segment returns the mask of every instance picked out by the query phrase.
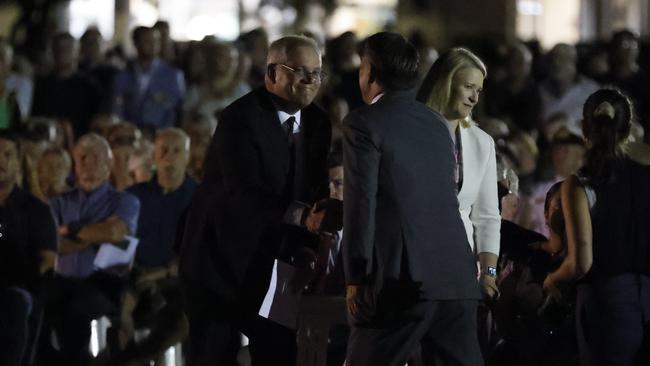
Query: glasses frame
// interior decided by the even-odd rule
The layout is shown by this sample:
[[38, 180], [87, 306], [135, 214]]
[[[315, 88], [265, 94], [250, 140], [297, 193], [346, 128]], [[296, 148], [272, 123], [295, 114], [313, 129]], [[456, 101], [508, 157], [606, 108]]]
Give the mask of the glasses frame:
[[297, 77], [298, 77], [302, 80], [307, 80], [305, 79], [314, 80], [322, 83], [326, 79], [327, 75], [323, 70], [316, 70], [311, 72], [307, 72], [304, 68], [294, 68], [290, 66], [283, 63], [279, 63], [275, 64], [271, 64], [270, 66], [280, 66], [288, 70], [293, 73]]

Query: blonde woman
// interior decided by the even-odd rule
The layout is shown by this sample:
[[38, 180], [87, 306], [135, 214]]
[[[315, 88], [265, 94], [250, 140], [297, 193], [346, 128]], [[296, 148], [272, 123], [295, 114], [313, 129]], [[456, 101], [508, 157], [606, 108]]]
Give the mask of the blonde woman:
[[500, 218], [498, 205], [495, 148], [493, 139], [479, 128], [471, 119], [471, 113], [479, 98], [487, 72], [484, 63], [469, 50], [462, 48], [454, 48], [444, 54], [434, 63], [426, 76], [418, 93], [417, 99], [445, 117], [454, 147], [457, 168], [456, 173], [457, 190], [461, 216], [470, 245], [476, 254], [480, 263], [480, 284], [485, 298], [492, 298], [498, 294], [496, 283], [496, 269], [500, 245]]

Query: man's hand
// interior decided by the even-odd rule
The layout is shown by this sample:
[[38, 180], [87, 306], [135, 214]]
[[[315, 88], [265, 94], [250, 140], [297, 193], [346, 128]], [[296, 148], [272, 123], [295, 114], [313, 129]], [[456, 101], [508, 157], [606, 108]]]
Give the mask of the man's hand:
[[500, 293], [499, 292], [495, 277], [485, 274], [481, 274], [479, 281], [479, 283], [483, 297], [484, 301], [489, 301], [494, 300], [498, 298]]
[[316, 208], [315, 206], [310, 209], [309, 214], [305, 220], [305, 227], [311, 232], [315, 234], [319, 233], [322, 222], [325, 216], [325, 211], [316, 212]]
[[58, 232], [61, 237], [66, 237], [69, 233], [68, 226], [66, 225], [62, 225], [58, 227]]
[[372, 289], [366, 286], [358, 285], [346, 285], [346, 302], [348, 314], [357, 322], [369, 322], [375, 313], [375, 297], [372, 291]]
[[343, 205], [341, 200], [330, 198], [319, 201], [314, 205], [305, 221], [305, 225], [310, 232], [317, 233], [323, 231], [333, 233], [341, 229], [342, 228], [343, 212]]

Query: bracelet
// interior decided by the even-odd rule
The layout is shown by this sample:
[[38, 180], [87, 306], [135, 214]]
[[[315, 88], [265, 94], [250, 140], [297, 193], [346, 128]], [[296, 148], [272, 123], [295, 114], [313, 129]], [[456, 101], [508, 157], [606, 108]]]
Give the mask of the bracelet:
[[483, 272], [482, 270], [482, 273], [491, 277], [497, 277], [497, 271], [496, 267], [488, 266], [488, 268], [487, 266]]

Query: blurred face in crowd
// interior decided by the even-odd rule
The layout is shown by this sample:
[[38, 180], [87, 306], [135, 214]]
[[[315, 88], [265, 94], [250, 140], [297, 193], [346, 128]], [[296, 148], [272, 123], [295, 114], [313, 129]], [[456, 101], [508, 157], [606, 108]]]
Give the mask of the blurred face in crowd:
[[615, 65], [630, 65], [636, 63], [639, 55], [639, 50], [638, 41], [633, 37], [622, 37], [613, 44], [613, 49], [614, 51], [612, 56]]
[[135, 149], [139, 146], [140, 141], [142, 137], [141, 131], [136, 127], [129, 123], [119, 123], [110, 127], [107, 140], [112, 147], [121, 146], [129, 146]]
[[470, 115], [472, 110], [479, 100], [479, 96], [483, 88], [483, 84], [484, 76], [480, 69], [473, 67], [468, 67], [459, 70], [453, 77], [451, 87], [451, 92], [448, 106], [445, 108], [444, 115], [448, 120], [455, 120], [464, 119]]
[[18, 152], [16, 144], [12, 141], [0, 138], [0, 188], [7, 188], [14, 185], [18, 177], [19, 169], [19, 163]]
[[95, 30], [90, 30], [85, 33], [80, 40], [80, 55], [81, 59], [87, 61], [96, 62], [100, 60], [102, 56], [102, 37], [99, 31]]
[[314, 48], [307, 46], [299, 46], [287, 53], [285, 62], [276, 63], [273, 71], [274, 77], [268, 77], [270, 81], [267, 86], [271, 92], [289, 103], [292, 108], [298, 110], [303, 108], [310, 104], [316, 96], [321, 84], [321, 80], [315, 73], [321, 72], [321, 58], [318, 52]]
[[567, 177], [572, 174], [575, 174], [583, 164], [585, 149], [582, 145], [576, 144], [557, 144], [552, 147], [551, 154], [552, 162], [555, 174], [561, 177]]
[[532, 60], [532, 56], [530, 52], [525, 45], [521, 44], [517, 44], [511, 48], [508, 57], [508, 66], [509, 72], [512, 78], [518, 79], [525, 78], [529, 76], [531, 70]]
[[77, 48], [75, 40], [71, 38], [65, 37], [59, 37], [61, 38], [54, 39], [52, 45], [52, 53], [55, 69], [59, 70], [63, 70], [72, 68], [76, 67], [77, 57]]
[[565, 44], [561, 44], [554, 47], [549, 53], [549, 76], [551, 80], [559, 84], [566, 85], [572, 84], [576, 78], [577, 72], [576, 68], [577, 56], [576, 50], [571, 46]]
[[102, 144], [85, 143], [76, 145], [73, 152], [73, 156], [75, 165], [75, 172], [78, 184], [81, 189], [87, 192], [94, 190], [107, 181], [110, 175], [112, 160], [110, 150]]
[[339, 200], [343, 200], [344, 175], [343, 166], [337, 166], [329, 169], [329, 184], [330, 198], [334, 198]]
[[61, 153], [44, 153], [38, 163], [38, 176], [40, 189], [45, 195], [49, 197], [63, 192], [66, 188], [66, 179], [70, 172], [71, 166], [70, 160]]
[[159, 50], [159, 34], [156, 30], [152, 29], [147, 29], [139, 32], [138, 36], [134, 40], [134, 45], [136, 49], [138, 54], [138, 58], [142, 60], [150, 60], [158, 56]]
[[[159, 177], [159, 182], [162, 186], [169, 180], [180, 179], [185, 176], [186, 169], [189, 161], [189, 152], [190, 144], [189, 139], [183, 135], [172, 130], [167, 130], [159, 133], [156, 138], [154, 145], [154, 157]], [[177, 188], [175, 187], [164, 187], [167, 188]]]
[[229, 77], [229, 79], [235, 76], [235, 71], [237, 67], [238, 59], [238, 52], [236, 48], [230, 44], [224, 43], [209, 45], [207, 51], [207, 55], [206, 60], [209, 67], [209, 72], [213, 77], [218, 78]]
[[153, 157], [153, 145], [147, 140], [143, 140], [143, 146], [134, 152], [128, 163], [128, 170], [134, 183], [149, 182], [153, 175], [154, 166]]
[[12, 62], [12, 52], [11, 47], [5, 41], [0, 41], [0, 81], [4, 82], [7, 79], [11, 72]]

